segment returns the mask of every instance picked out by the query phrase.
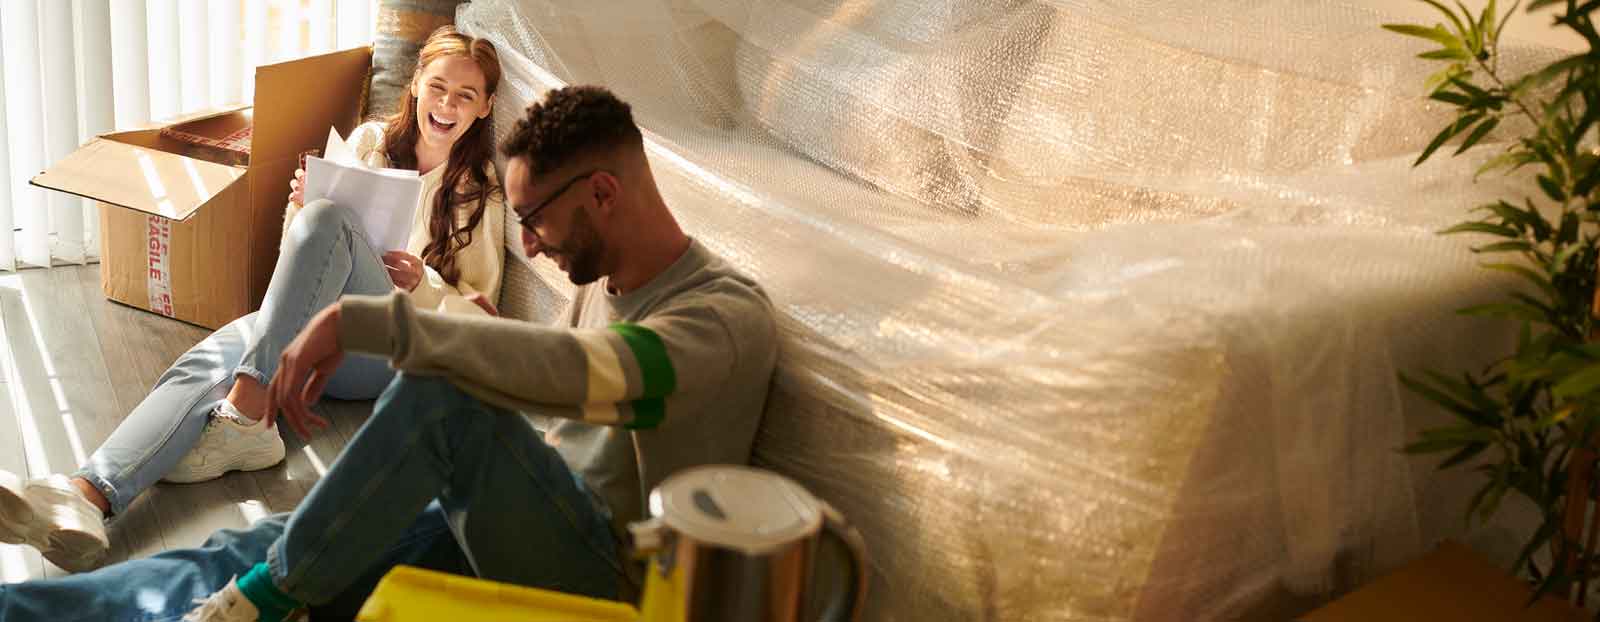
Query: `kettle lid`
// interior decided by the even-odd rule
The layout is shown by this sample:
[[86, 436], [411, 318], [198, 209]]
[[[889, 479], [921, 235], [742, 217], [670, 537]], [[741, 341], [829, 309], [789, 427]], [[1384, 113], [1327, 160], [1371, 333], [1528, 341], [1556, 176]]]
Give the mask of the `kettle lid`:
[[771, 552], [818, 532], [824, 519], [819, 503], [806, 489], [789, 479], [775, 473], [745, 466], [711, 465], [686, 469], [669, 477], [650, 494], [650, 511], [672, 530], [694, 540], [752, 555]]

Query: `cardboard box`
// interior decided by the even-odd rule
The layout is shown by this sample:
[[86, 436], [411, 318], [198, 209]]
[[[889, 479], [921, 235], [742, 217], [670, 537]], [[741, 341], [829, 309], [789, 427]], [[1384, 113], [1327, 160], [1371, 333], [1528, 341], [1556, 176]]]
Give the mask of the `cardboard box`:
[[[198, 114], [146, 129], [106, 134], [95, 138], [32, 179], [34, 185], [96, 200], [100, 204], [102, 286], [108, 299], [214, 329], [259, 307], [276, 262], [289, 181], [302, 151], [323, 146], [330, 126], [347, 135], [358, 122], [371, 65], [370, 46], [256, 68], [254, 105]], [[200, 137], [226, 142], [248, 128], [251, 136], [247, 164], [231, 151], [187, 142]]]
[[1582, 622], [1588, 617], [1565, 601], [1549, 595], [1531, 607], [1525, 607], [1533, 592], [1530, 586], [1458, 543], [1446, 541], [1433, 552], [1385, 577], [1301, 618], [1301, 622], [1392, 622], [1422, 620], [1447, 620], [1464, 622], [1517, 621], [1540, 622]]

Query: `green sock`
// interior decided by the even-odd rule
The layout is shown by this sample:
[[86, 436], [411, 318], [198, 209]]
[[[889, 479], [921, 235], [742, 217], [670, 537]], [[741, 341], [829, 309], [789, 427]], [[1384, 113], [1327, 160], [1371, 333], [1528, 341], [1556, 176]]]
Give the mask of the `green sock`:
[[282, 622], [291, 612], [303, 605], [282, 592], [272, 583], [269, 567], [264, 561], [252, 567], [245, 575], [238, 578], [236, 583], [241, 593], [258, 609], [260, 622]]

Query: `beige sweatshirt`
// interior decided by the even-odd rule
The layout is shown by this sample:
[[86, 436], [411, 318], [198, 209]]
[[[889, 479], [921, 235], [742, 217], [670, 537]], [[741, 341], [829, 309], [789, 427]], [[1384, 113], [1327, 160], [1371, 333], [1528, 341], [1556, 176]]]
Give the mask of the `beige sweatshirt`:
[[[424, 277], [410, 294], [411, 302], [421, 309], [470, 314], [487, 315], [478, 306], [464, 299], [467, 294], [482, 293], [492, 302], [497, 302], [502, 278], [502, 270], [505, 211], [502, 193], [496, 192], [486, 202], [484, 215], [472, 232], [470, 244], [458, 251], [456, 262], [460, 275], [455, 286], [448, 284], [432, 267], [425, 267]], [[441, 165], [421, 176], [423, 183], [423, 193], [406, 249], [410, 253], [419, 257], [430, 240], [427, 218], [442, 182], [445, 166]], [[359, 158], [368, 166], [386, 169], [391, 165], [382, 148], [383, 123], [370, 122], [358, 126], [347, 140]], [[285, 209], [284, 233], [301, 207], [290, 202]], [[477, 202], [457, 206], [458, 222], [464, 224]], [[499, 185], [493, 167], [488, 166], [489, 183]]]
[[604, 281], [579, 288], [562, 326], [543, 326], [511, 319], [454, 316], [418, 310], [403, 292], [380, 297], [346, 296], [341, 299], [340, 344], [345, 350], [388, 358], [393, 367], [406, 373], [447, 378], [459, 389], [489, 404], [533, 415], [546, 440], [612, 511], [615, 529], [645, 517], [645, 495], [670, 474], [695, 465], [748, 463], [777, 356], [777, 327], [772, 307], [760, 286], [696, 241], [675, 263], [638, 290], [619, 295], [606, 292]]

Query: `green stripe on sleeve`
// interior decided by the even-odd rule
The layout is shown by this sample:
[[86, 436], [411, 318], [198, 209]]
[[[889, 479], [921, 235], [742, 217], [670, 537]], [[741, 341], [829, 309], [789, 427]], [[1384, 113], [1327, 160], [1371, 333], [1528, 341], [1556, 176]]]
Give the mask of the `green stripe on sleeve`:
[[630, 404], [633, 415], [632, 419], [623, 426], [627, 429], [649, 429], [657, 427], [664, 417], [664, 400], [657, 398], [649, 398], [634, 401]]
[[609, 328], [621, 336], [634, 356], [640, 371], [643, 387], [640, 401], [656, 398], [662, 398], [674, 392], [676, 383], [675, 372], [662, 340], [655, 332], [646, 327], [631, 323], [614, 323]]

